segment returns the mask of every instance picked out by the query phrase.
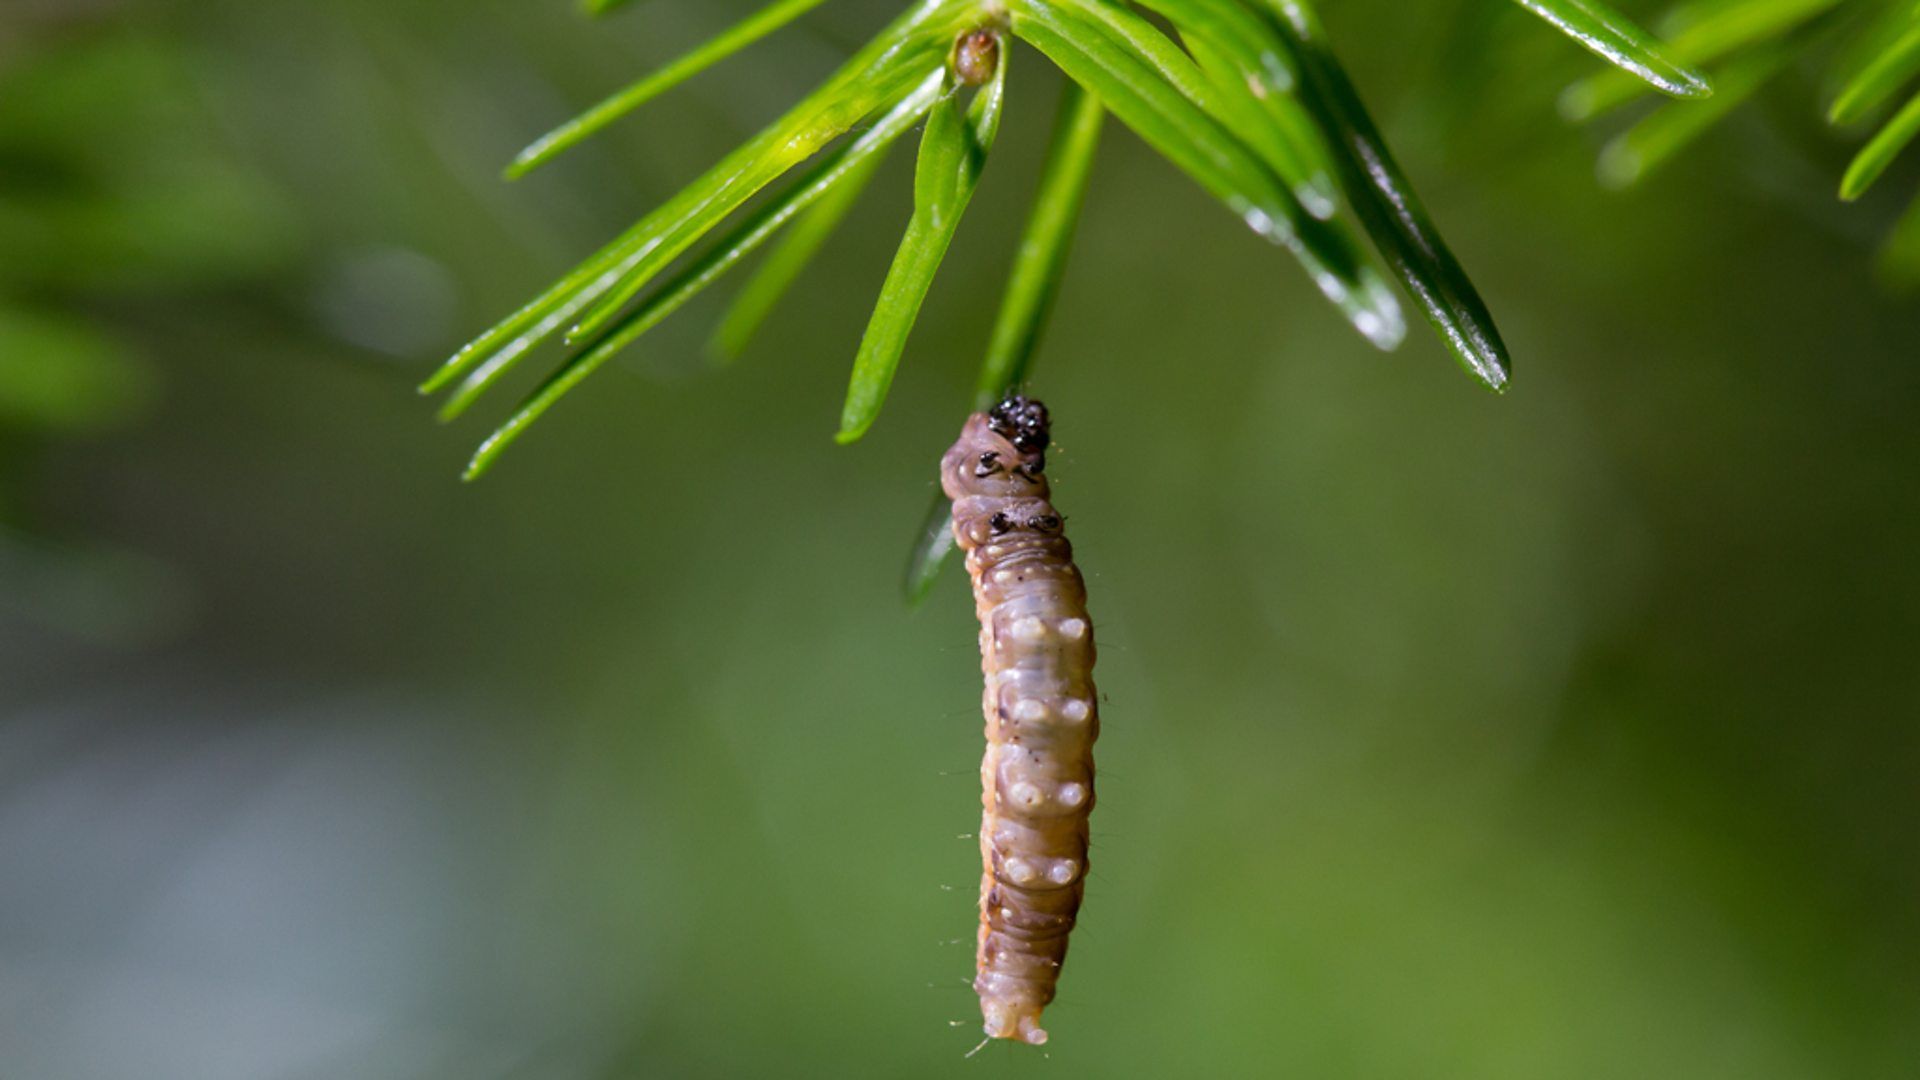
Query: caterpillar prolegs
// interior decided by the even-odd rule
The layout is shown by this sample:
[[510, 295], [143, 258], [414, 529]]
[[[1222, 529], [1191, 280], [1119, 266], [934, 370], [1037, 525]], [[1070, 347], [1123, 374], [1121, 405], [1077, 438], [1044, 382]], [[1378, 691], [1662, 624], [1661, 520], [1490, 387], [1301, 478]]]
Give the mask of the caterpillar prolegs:
[[1040, 1012], [1052, 1001], [1083, 892], [1087, 867], [1088, 821], [1094, 801], [1092, 748], [1098, 733], [1097, 701], [1091, 675], [1095, 653], [1084, 588], [1044, 473], [1050, 419], [1042, 403], [1015, 396], [967, 420], [962, 435], [941, 461], [942, 486], [953, 502], [952, 529], [966, 555], [980, 623], [987, 747], [983, 764], [982, 881], [976, 981], [988, 1037], [1045, 1043]]

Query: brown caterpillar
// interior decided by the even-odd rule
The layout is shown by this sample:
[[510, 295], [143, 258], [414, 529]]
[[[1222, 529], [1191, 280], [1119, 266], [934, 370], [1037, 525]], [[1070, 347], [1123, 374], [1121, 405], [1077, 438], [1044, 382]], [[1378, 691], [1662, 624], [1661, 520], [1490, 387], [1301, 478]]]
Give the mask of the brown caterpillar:
[[982, 882], [976, 980], [987, 1036], [1043, 1044], [1048, 1034], [1038, 1025], [1042, 1009], [1052, 1001], [1083, 892], [1087, 867], [1088, 823], [1094, 800], [1092, 747], [1098, 733], [1097, 699], [1091, 677], [1095, 653], [1083, 586], [1044, 474], [1050, 420], [1043, 404], [1016, 396], [968, 419], [959, 440], [942, 458], [942, 487], [954, 503], [951, 527], [965, 553], [980, 622], [987, 748], [983, 763]]

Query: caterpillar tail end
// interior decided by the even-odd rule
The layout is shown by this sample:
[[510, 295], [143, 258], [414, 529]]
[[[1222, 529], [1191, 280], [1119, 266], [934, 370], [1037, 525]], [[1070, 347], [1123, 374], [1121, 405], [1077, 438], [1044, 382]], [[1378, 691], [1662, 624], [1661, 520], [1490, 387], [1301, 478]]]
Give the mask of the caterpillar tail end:
[[1040, 1025], [1042, 1006], [1027, 1002], [983, 1001], [984, 1031], [988, 1038], [1013, 1040], [1036, 1046], [1046, 1044], [1049, 1035]]

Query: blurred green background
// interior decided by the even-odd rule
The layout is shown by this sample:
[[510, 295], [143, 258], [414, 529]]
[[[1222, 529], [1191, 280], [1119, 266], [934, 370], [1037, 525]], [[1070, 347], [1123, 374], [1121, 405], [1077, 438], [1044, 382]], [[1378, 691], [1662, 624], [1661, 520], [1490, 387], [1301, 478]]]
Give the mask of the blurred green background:
[[728, 150], [891, 14], [891, 0], [843, 0], [524, 183], [496, 173], [526, 139], [740, 16], [748, 0], [662, 0], [596, 24], [561, 2], [17, 0], [0, 7], [0, 1077], [141, 1080], [1003, 1075], [1393, 1077], [1912, 1077], [1920, 1060], [1920, 423], [1920, 303], [1876, 283], [1872, 256], [1916, 170], [1852, 208], [1831, 198], [1850, 149], [1820, 131], [1807, 77], [1788, 77], [1644, 189], [1604, 194], [1592, 179], [1597, 133], [1557, 122], [1553, 94], [1593, 62], [1508, 3], [1328, 2], [1340, 49], [1502, 323], [1519, 368], [1504, 400], [1463, 378], [1429, 334], [1383, 356], [1349, 333], [1291, 264], [1116, 128], [1034, 389], [1057, 413], [1056, 485], [1090, 578], [1106, 698], [1093, 878], [1045, 1052], [995, 1045], [978, 1056], [971, 978], [980, 727], [972, 606], [957, 572], [913, 613], [897, 597], [907, 546], [959, 419], [1043, 145], [1058, 77], [1030, 52], [1016, 54], [1007, 132], [877, 429], [852, 450], [831, 443], [848, 363], [910, 201], [900, 158], [747, 359], [724, 375], [705, 368], [701, 318], [678, 319], [559, 410], [480, 485], [455, 479], [489, 419], [442, 430], [411, 388], [440, 357]]

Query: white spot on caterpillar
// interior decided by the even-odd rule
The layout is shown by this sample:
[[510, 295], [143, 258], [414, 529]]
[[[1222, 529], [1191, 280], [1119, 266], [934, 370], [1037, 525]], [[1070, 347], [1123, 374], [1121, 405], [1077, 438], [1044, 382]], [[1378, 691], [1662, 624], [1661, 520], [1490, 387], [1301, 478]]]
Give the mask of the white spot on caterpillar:
[[[1039, 788], [1034, 784], [1024, 781], [1013, 784], [1008, 794], [1009, 800], [1016, 805], [1025, 808], [1030, 809], [1040, 805], [1043, 797]], [[1068, 785], [1076, 787], [1079, 785]]]
[[1060, 635], [1069, 640], [1078, 640], [1086, 636], [1088, 629], [1088, 624], [1084, 619], [1076, 618], [1070, 618], [1061, 621], [1058, 625]]
[[1090, 716], [1091, 710], [1088, 702], [1080, 699], [1069, 699], [1061, 707], [1060, 713], [1066, 720], [1076, 723], [1084, 722]]
[[1006, 860], [1004, 867], [1009, 879], [1017, 885], [1029, 885], [1040, 875], [1032, 864], [1023, 859], [1014, 858]]
[[1015, 720], [1023, 722], [1034, 722], [1043, 719], [1046, 714], [1045, 706], [1037, 699], [1027, 698], [1017, 702], [1011, 710], [1011, 715]]
[[1038, 618], [1029, 616], [1019, 619], [1013, 623], [1010, 629], [1013, 636], [1016, 640], [1026, 644], [1033, 644], [1042, 641], [1046, 635], [1046, 629], [1044, 623]]
[[1084, 803], [1087, 797], [1087, 790], [1085, 786], [1075, 782], [1070, 782], [1062, 785], [1058, 790], [1057, 797], [1062, 805], [1068, 807], [1076, 807]]
[[1072, 859], [1063, 859], [1055, 862], [1048, 870], [1048, 879], [1055, 884], [1063, 886], [1071, 883], [1078, 874], [1078, 864]]

